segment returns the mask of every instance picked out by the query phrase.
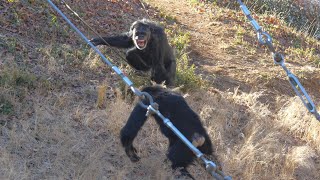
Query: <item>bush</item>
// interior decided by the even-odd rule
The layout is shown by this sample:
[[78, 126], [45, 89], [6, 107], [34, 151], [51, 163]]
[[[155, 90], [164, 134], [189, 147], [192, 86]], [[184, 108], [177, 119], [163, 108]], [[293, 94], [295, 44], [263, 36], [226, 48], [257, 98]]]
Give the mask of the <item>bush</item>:
[[189, 58], [187, 50], [190, 40], [190, 35], [187, 33], [185, 33], [178, 31], [178, 33], [168, 31], [167, 33], [171, 35], [171, 39], [170, 42], [175, 49], [176, 51], [177, 66], [176, 79], [176, 86], [183, 86], [185, 91], [190, 89], [197, 88], [204, 86], [206, 85], [205, 81], [200, 77], [202, 76], [197, 75], [195, 71], [196, 69], [195, 65], [190, 62], [190, 58]]

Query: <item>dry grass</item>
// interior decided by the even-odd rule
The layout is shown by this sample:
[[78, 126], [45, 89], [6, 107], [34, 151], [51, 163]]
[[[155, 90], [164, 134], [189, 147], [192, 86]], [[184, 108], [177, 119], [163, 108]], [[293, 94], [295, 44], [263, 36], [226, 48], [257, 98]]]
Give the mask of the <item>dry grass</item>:
[[[32, 103], [34, 112], [28, 116], [24, 109], [19, 119], [7, 119], [7, 124], [1, 127], [1, 179], [62, 179], [93, 179], [172, 179], [173, 175], [168, 164], [164, 163], [167, 141], [161, 134], [154, 121], [150, 119], [143, 128], [136, 139], [135, 144], [142, 159], [136, 164], [131, 163], [120, 146], [119, 133], [127, 118], [133, 106], [118, 98], [106, 100], [106, 109], [97, 109], [95, 102], [98, 97], [95, 95], [93, 99], [89, 96], [84, 98], [84, 94], [75, 94], [71, 91], [64, 91], [60, 93], [50, 93], [46, 96], [36, 96], [32, 98]], [[187, 100], [191, 107], [199, 113], [213, 141], [218, 159], [225, 172], [235, 179], [315, 179], [319, 178], [318, 170], [319, 140], [315, 133], [319, 130], [319, 124], [303, 123], [314, 119], [304, 112], [298, 110], [303, 108], [297, 103], [289, 103], [277, 114], [272, 114], [267, 107], [256, 102], [260, 94], [237, 94], [197, 91], [190, 94]], [[198, 165], [189, 167], [191, 171], [197, 179], [210, 179], [209, 175]], [[98, 94], [93, 90], [92, 94]]]
[[300, 103], [300, 99], [298, 98], [292, 98], [287, 103], [280, 111], [278, 114], [279, 127], [286, 130], [291, 135], [296, 138], [301, 139], [311, 146], [318, 152], [320, 152], [320, 131], [319, 122], [310, 114], [303, 110], [304, 106]]

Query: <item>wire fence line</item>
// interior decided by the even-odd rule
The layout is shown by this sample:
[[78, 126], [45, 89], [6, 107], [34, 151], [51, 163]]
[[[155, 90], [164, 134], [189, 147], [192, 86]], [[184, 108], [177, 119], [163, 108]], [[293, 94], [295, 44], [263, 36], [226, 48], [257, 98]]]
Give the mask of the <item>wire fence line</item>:
[[[253, 10], [257, 13], [262, 13], [274, 14], [284, 20], [288, 25], [293, 27], [298, 30], [316, 38], [320, 39], [320, 0], [242, 0], [249, 8]], [[239, 7], [236, 1], [222, 0], [207, 0], [210, 2], [216, 3], [221, 6], [236, 9]]]

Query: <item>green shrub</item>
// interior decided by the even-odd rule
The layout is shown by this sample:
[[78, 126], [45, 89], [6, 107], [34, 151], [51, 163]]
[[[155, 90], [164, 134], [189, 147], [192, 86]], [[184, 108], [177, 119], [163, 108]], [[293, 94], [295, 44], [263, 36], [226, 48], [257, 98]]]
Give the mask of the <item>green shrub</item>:
[[14, 111], [14, 107], [11, 102], [4, 97], [0, 95], [0, 115], [9, 115], [13, 113]]
[[187, 53], [183, 53], [177, 60], [177, 64], [176, 81], [176, 86], [182, 86], [184, 87], [183, 90], [187, 90], [195, 88], [199, 88], [205, 85], [205, 81], [198, 75], [195, 72], [195, 66], [196, 65], [192, 64], [190, 66], [189, 57]]
[[186, 91], [190, 89], [203, 87], [206, 83], [201, 77], [201, 76], [197, 75], [195, 71], [196, 69], [195, 65], [190, 62], [190, 58], [189, 58], [187, 50], [190, 40], [190, 36], [188, 33], [184, 33], [180, 31], [177, 33], [173, 31], [169, 31], [166, 33], [171, 34], [172, 38], [170, 40], [171, 45], [175, 48], [176, 59], [177, 61], [176, 82], [176, 86], [181, 86], [185, 87], [182, 90]]
[[17, 69], [6, 69], [8, 70], [3, 70], [0, 74], [0, 86], [5, 87], [14, 87], [21, 86], [29, 88], [33, 88], [35, 86], [36, 78], [34, 75], [24, 71]]

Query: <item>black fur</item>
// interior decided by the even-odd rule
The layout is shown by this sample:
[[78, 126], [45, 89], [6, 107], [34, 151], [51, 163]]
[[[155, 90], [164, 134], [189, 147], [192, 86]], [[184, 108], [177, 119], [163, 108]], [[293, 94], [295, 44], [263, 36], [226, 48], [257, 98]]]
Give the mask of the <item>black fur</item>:
[[[143, 89], [142, 91], [147, 92], [153, 97], [155, 102], [159, 104], [159, 110], [165, 117], [169, 118], [175, 127], [192, 143], [195, 133], [201, 136], [205, 139], [204, 144], [197, 148], [204, 154], [212, 154], [212, 143], [198, 116], [188, 105], [182, 96], [176, 93], [158, 86], [151, 86]], [[194, 161], [195, 156], [191, 150], [163, 123], [163, 120], [156, 115], [153, 115], [163, 134], [168, 138], [169, 142], [167, 157], [172, 163], [172, 168], [175, 169], [182, 166], [182, 173], [187, 172], [186, 167]], [[142, 108], [138, 103], [133, 110], [126, 124], [121, 131], [121, 141], [126, 153], [131, 160], [131, 161], [135, 162], [139, 160], [139, 158], [136, 153], [136, 150], [133, 145], [133, 142], [138, 132], [145, 122], [147, 118], [146, 116], [146, 109]], [[187, 174], [191, 176], [188, 172]]]
[[[134, 68], [138, 70], [146, 71], [151, 70], [151, 79], [160, 85], [164, 80], [167, 86], [173, 86], [174, 84], [176, 69], [176, 60], [172, 48], [169, 44], [164, 29], [155, 23], [149, 20], [143, 19], [134, 22], [130, 27], [130, 31], [119, 35], [108, 37], [102, 37], [110, 46], [121, 48], [129, 48], [126, 53], [126, 58], [128, 63]], [[95, 45], [107, 45], [101, 38], [95, 38], [90, 41]], [[145, 47], [139, 47], [136, 40], [141, 40], [145, 41]]]

